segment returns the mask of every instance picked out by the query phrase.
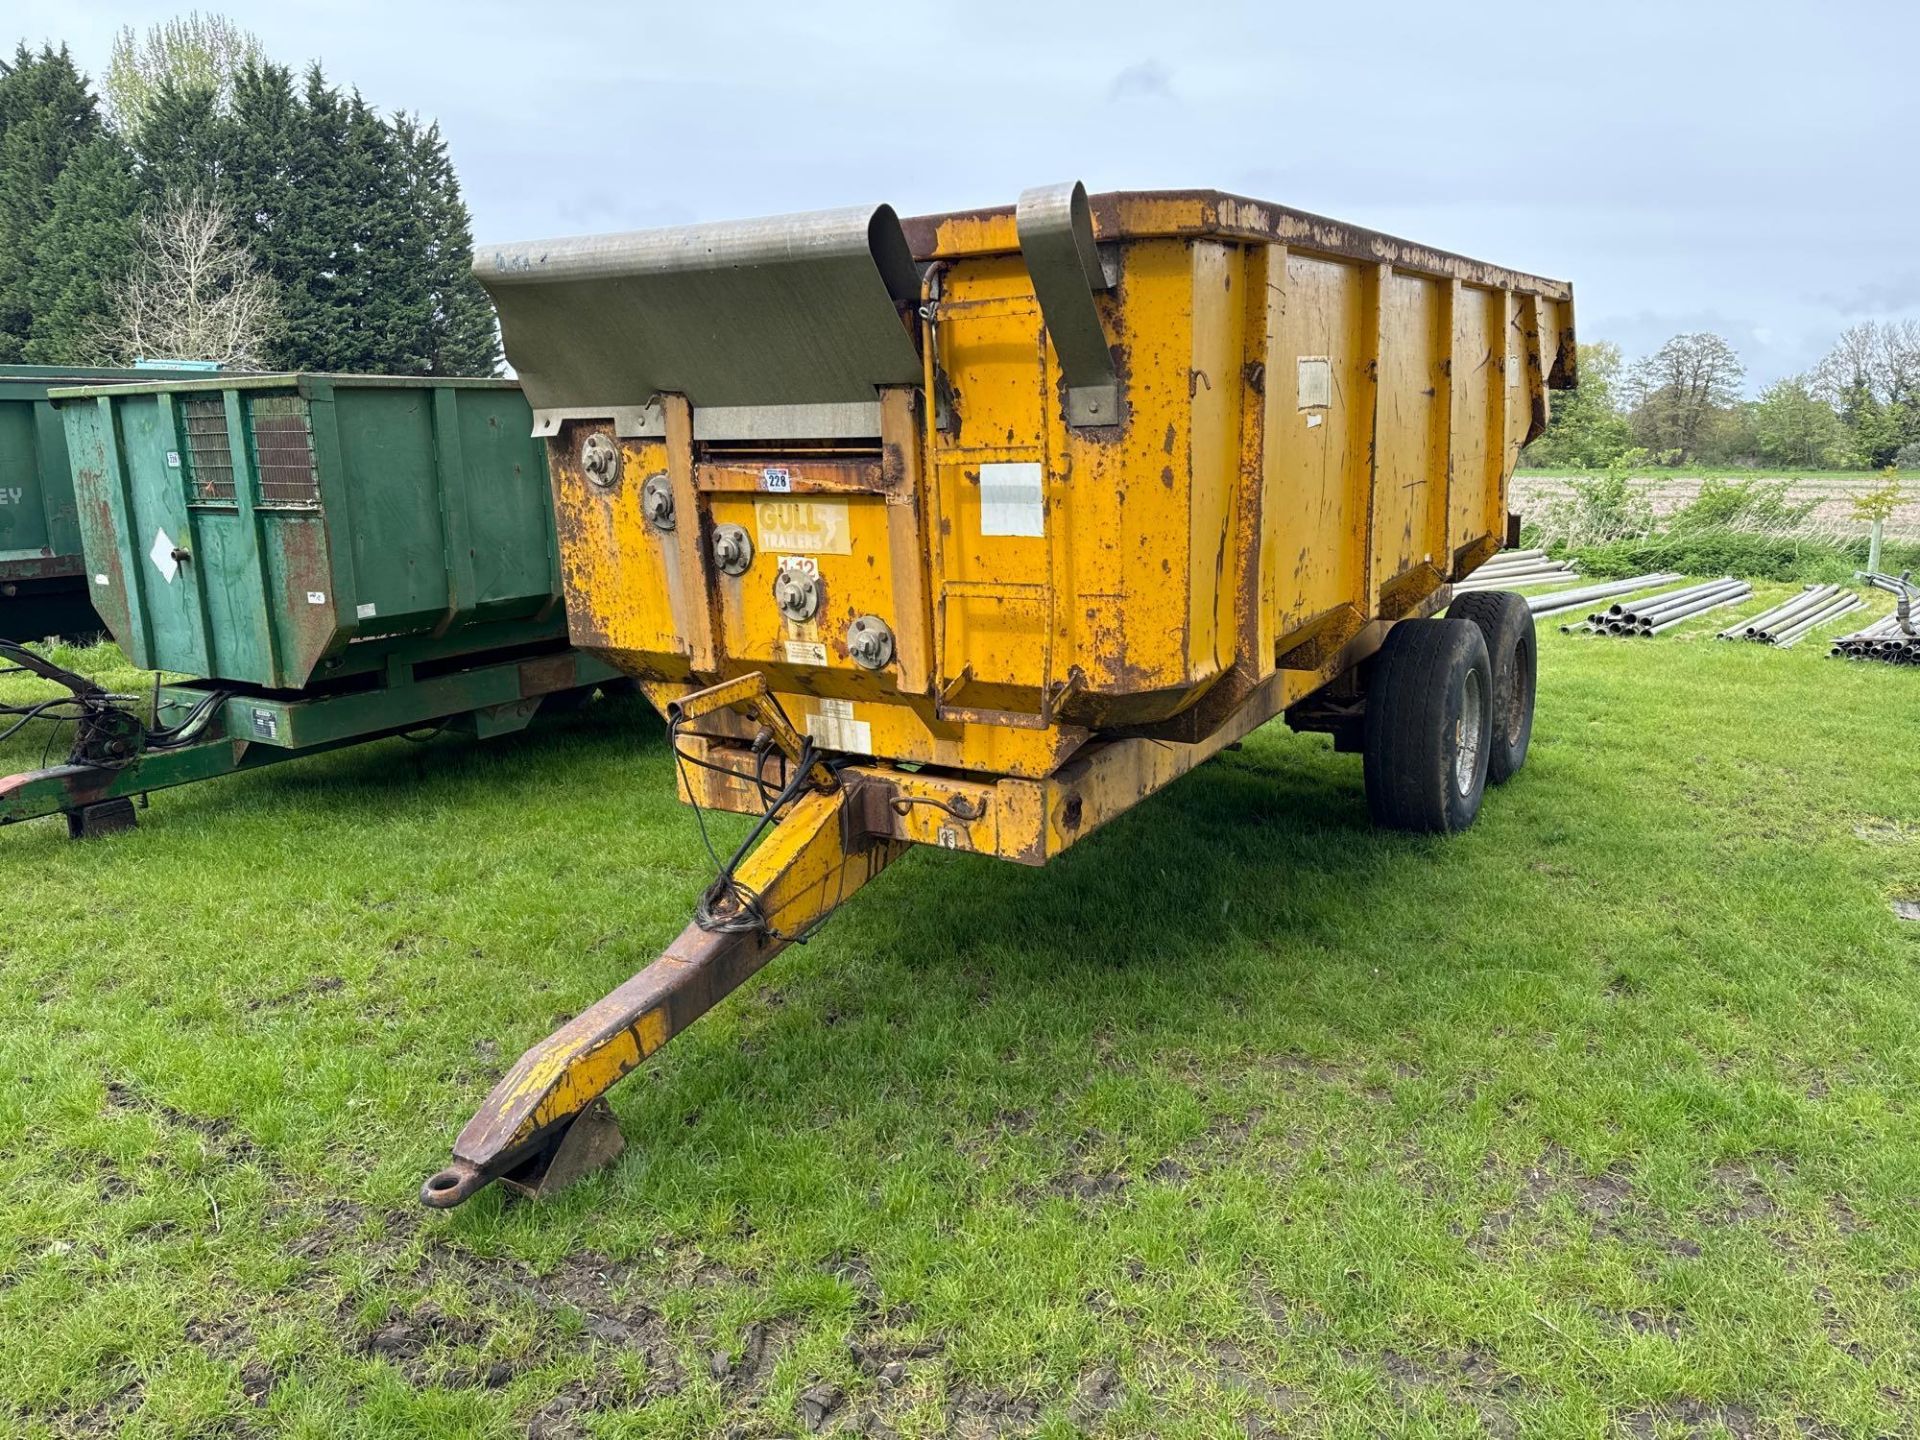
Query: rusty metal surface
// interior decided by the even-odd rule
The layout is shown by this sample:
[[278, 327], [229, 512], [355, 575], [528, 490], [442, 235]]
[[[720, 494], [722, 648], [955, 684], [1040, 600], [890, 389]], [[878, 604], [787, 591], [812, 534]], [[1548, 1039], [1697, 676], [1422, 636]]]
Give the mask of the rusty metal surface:
[[516, 1169], [500, 1176], [501, 1185], [533, 1201], [549, 1198], [615, 1161], [624, 1150], [627, 1143], [605, 1098], [595, 1100], [575, 1117], [556, 1145]]
[[[1096, 240], [1207, 236], [1232, 240], [1261, 240], [1346, 259], [1389, 264], [1409, 271], [1491, 287], [1536, 293], [1555, 300], [1570, 300], [1573, 288], [1565, 282], [1524, 273], [1270, 202], [1210, 189], [1104, 192], [1088, 197]], [[916, 259], [924, 261], [1013, 250], [1014, 206], [1002, 206], [902, 218], [901, 224]]]
[[899, 845], [882, 841], [850, 854], [843, 842], [844, 789], [807, 792], [768, 833], [734, 876], [738, 892], [754, 895], [761, 918], [756, 925], [725, 928], [695, 920], [655, 961], [520, 1057], [455, 1140], [452, 1163], [425, 1181], [419, 1198], [431, 1208], [456, 1206], [491, 1182], [552, 1150], [588, 1106], [866, 884], [900, 852]]

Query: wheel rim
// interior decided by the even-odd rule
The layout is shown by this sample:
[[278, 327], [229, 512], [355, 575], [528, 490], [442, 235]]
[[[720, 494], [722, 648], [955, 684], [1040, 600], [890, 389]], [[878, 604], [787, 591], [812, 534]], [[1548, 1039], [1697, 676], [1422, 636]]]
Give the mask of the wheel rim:
[[1517, 746], [1521, 737], [1526, 712], [1525, 675], [1523, 646], [1516, 644], [1511, 659], [1511, 672], [1513, 680], [1507, 699], [1506, 712], [1504, 716], [1504, 737], [1509, 746]]
[[1456, 729], [1455, 784], [1460, 795], [1464, 797], [1471, 794], [1478, 774], [1486, 727], [1486, 702], [1481, 674], [1477, 668], [1469, 668], [1464, 676], [1461, 713]]

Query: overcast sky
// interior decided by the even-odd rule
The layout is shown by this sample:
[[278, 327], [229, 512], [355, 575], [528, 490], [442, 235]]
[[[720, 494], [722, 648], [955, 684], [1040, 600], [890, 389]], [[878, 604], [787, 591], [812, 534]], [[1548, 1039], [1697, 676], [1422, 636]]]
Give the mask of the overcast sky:
[[[1212, 3], [1208, 0], [842, 4], [786, 0], [656, 4], [238, 0], [204, 1], [254, 30], [281, 62], [316, 60], [382, 108], [417, 110], [442, 122], [483, 243], [887, 200], [904, 214], [1012, 201], [1025, 186], [1078, 177], [1090, 188], [1214, 187], [1252, 195], [1575, 283], [1581, 338], [1616, 340], [1633, 357], [1681, 330], [1716, 329], [1747, 360], [1750, 389], [1813, 364], [1846, 324], [1920, 312], [1920, 0], [1609, 0], [1574, 6], [1494, 0], [1463, 4]], [[103, 68], [114, 30], [176, 14], [180, 6], [86, 0], [10, 0], [0, 12], [27, 41], [65, 40], [90, 74]]]

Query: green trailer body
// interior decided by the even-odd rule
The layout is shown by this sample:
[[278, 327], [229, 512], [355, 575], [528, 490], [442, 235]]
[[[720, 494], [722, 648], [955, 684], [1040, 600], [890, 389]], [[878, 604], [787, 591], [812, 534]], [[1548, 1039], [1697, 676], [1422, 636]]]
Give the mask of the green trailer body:
[[583, 695], [620, 674], [568, 645], [544, 448], [534, 440], [531, 409], [514, 382], [299, 374], [71, 388], [53, 392], [70, 457], [86, 576], [93, 603], [118, 643], [141, 668], [194, 677], [162, 688], [152, 719], [135, 719], [29, 656], [26, 663], [75, 691], [77, 707], [100, 710], [65, 765], [0, 780], [0, 824], [63, 811], [75, 836], [131, 824], [133, 796], [394, 733], [451, 725], [485, 737], [523, 727], [548, 697]]
[[80, 530], [96, 608], [137, 665], [274, 690], [294, 690], [377, 666], [392, 644], [368, 648], [366, 640], [495, 645], [503, 627], [564, 636], [556, 544], [544, 456], [519, 386], [505, 381], [278, 375], [57, 392], [80, 505]]
[[51, 389], [64, 386], [164, 380], [201, 372], [158, 369], [125, 370], [29, 366], [0, 366], [0, 641], [95, 632], [102, 627], [88, 599], [79, 523], [63, 426], [48, 395]]

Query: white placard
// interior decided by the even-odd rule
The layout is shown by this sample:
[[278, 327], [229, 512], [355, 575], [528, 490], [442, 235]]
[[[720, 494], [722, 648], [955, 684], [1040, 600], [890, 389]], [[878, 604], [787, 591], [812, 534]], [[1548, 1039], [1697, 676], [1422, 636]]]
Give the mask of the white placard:
[[1330, 407], [1333, 394], [1331, 364], [1328, 356], [1298, 356], [1297, 361], [1297, 407], [1301, 410]]
[[356, 615], [358, 619], [368, 619], [375, 618], [377, 614], [377, 605], [373, 602], [366, 602], [356, 605]]
[[1044, 493], [1040, 462], [988, 462], [980, 466], [981, 519], [979, 532], [984, 536], [1040, 537], [1044, 535]]
[[870, 723], [855, 719], [853, 702], [834, 699], [821, 699], [816, 702], [818, 708], [806, 714], [806, 733], [826, 748], [859, 754], [872, 754]]
[[176, 547], [163, 528], [158, 528], [148, 557], [169, 585], [174, 581], [180, 568], [179, 563], [174, 557], [173, 552]]

